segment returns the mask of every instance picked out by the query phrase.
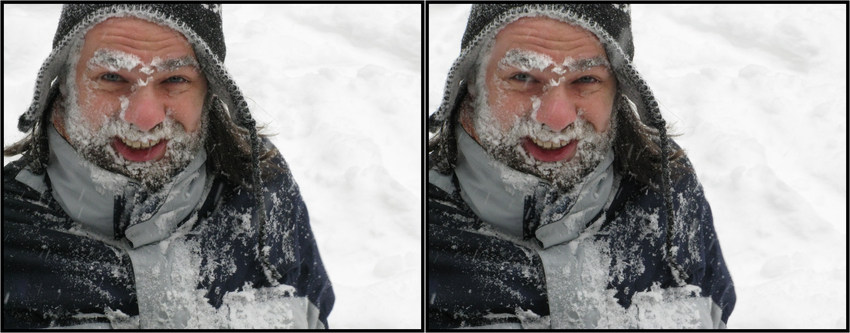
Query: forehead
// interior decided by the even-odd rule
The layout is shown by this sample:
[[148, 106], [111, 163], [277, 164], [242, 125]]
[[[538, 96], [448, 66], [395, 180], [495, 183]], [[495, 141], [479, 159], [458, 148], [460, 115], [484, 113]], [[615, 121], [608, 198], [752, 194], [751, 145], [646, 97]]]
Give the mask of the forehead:
[[546, 55], [556, 62], [561, 63], [567, 58], [582, 59], [600, 57], [607, 57], [604, 48], [595, 35], [587, 30], [580, 27], [549, 18], [537, 17], [525, 17], [511, 23], [504, 27], [495, 37], [491, 59], [497, 61], [504, 57], [509, 50], [526, 50]]
[[121, 17], [108, 19], [91, 28], [85, 35], [83, 47], [81, 51], [81, 58], [91, 58], [98, 50], [109, 49], [131, 54], [139, 57], [141, 61], [148, 63], [155, 57], [166, 59], [179, 58], [189, 56], [194, 58], [194, 52], [188, 40], [180, 33], [168, 27], [137, 18], [131, 17]]

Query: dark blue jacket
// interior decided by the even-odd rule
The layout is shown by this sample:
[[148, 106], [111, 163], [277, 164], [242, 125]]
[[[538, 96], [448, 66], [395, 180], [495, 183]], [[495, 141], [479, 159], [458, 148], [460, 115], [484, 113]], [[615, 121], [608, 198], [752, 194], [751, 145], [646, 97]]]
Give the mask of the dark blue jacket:
[[[427, 200], [428, 222], [427, 227], [428, 297], [427, 328], [469, 327], [520, 323], [529, 311], [536, 317], [550, 317], [550, 300], [563, 296], [547, 285], [546, 274], [540, 253], [543, 249], [532, 241], [511, 240], [496, 233], [465, 204], [458, 191], [457, 179], [453, 176], [454, 190], [450, 193], [433, 184], [428, 184]], [[610, 262], [606, 288], [627, 314], [652, 308], [635, 309], [632, 305], [635, 294], [643, 292], [641, 300], [647, 295], [667, 295], [659, 291], [677, 287], [665, 258], [665, 243], [666, 237], [664, 201], [660, 194], [627, 175], [622, 175], [612, 202], [591, 222], [599, 228], [591, 231], [593, 240], [607, 245]], [[675, 229], [673, 240], [677, 262], [683, 266], [688, 276], [686, 283], [700, 288], [694, 299], [705, 299], [715, 327], [724, 327], [735, 304], [735, 294], [732, 279], [726, 267], [714, 228], [710, 208], [695, 174], [689, 170], [674, 182]], [[583, 300], [566, 300], [567, 304], [581, 305]], [[641, 327], [638, 317], [627, 325]]]
[[[74, 316], [80, 314], [104, 314], [106, 308], [132, 316], [139, 314], [133, 267], [126, 250], [74, 233], [75, 224], [53, 198], [50, 190], [40, 192], [16, 180], [16, 176], [22, 169], [22, 163], [15, 161], [3, 167], [3, 306], [2, 325], [4, 329], [78, 325], [96, 322], [109, 322], [102, 316]], [[196, 288], [206, 290], [205, 296], [214, 308], [221, 307], [225, 293], [243, 290], [246, 284], [256, 289], [270, 286], [257, 253], [258, 226], [252, 225], [253, 232], [245, 232], [241, 217], [252, 212], [255, 201], [251, 191], [216, 177], [202, 208], [188, 217], [198, 219], [186, 237], [200, 244], [201, 272], [206, 272]], [[310, 304], [318, 309], [318, 320], [328, 328], [327, 317], [334, 303], [334, 293], [320, 257], [309, 223], [306, 207], [285, 162], [278, 153], [270, 161], [282, 171], [265, 176], [266, 214], [269, 223], [266, 244], [271, 247], [271, 262], [282, 275], [279, 283], [295, 287], [294, 297], [306, 297]], [[219, 258], [227, 258], [236, 266], [222, 265]], [[49, 188], [49, 178], [44, 176]]]

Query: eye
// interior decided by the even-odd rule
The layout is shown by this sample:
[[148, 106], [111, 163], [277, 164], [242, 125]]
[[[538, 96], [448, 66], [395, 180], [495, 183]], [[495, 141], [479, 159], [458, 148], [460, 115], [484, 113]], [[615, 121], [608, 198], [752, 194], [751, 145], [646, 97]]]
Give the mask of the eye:
[[172, 76], [163, 81], [166, 83], [185, 83], [189, 82], [188, 80], [182, 77], [178, 76]]
[[123, 77], [115, 73], [107, 73], [100, 76], [100, 79], [105, 81], [114, 82], [120, 82], [124, 81]]
[[595, 83], [600, 82], [599, 80], [591, 76], [583, 76], [576, 80], [575, 83], [581, 83], [579, 84], [586, 83]]
[[522, 82], [531, 82], [535, 81], [534, 77], [527, 73], [519, 73], [510, 77], [510, 81], [511, 80]]

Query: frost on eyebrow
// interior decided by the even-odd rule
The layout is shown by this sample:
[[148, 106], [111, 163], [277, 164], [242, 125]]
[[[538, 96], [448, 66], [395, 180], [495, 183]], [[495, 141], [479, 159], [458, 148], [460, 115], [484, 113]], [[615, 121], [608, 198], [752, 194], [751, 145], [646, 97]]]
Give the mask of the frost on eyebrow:
[[498, 65], [500, 69], [504, 69], [512, 67], [522, 71], [538, 70], [542, 71], [551, 66], [551, 71], [556, 74], [562, 75], [568, 72], [583, 72], [595, 67], [601, 66], [610, 69], [610, 64], [605, 56], [598, 56], [590, 58], [576, 59], [570, 57], [566, 57], [561, 65], [557, 64], [548, 55], [529, 50], [521, 49], [511, 49], [506, 52], [504, 57], [499, 61]]
[[511, 49], [506, 52], [504, 57], [499, 61], [498, 65], [501, 70], [507, 67], [513, 67], [523, 71], [538, 70], [542, 71], [546, 68], [555, 64], [549, 56], [544, 54], [528, 50], [520, 49]]
[[103, 48], [95, 51], [92, 57], [87, 63], [89, 68], [98, 67], [106, 68], [111, 71], [127, 70], [128, 71], [141, 65], [140, 72], [149, 75], [157, 71], [163, 71], [167, 72], [176, 70], [186, 66], [197, 68], [200, 67], [193, 56], [187, 56], [176, 58], [162, 59], [158, 57], [154, 57], [150, 64], [143, 63], [139, 57], [135, 55], [121, 51]]
[[184, 56], [184, 57], [168, 59], [164, 60], [158, 57], [154, 57], [151, 63], [151, 66], [156, 68], [156, 70], [161, 71], [174, 71], [180, 68], [188, 66], [196, 68], [200, 67], [194, 57], [188, 56]]
[[577, 60], [570, 57], [565, 58], [561, 68], [556, 68], [562, 71], [564, 67], [570, 72], [581, 72], [586, 71], [594, 67], [602, 66], [610, 70], [610, 64], [606, 57], [600, 56], [596, 56], [598, 57], [579, 59]]
[[87, 63], [89, 68], [98, 67], [106, 68], [111, 71], [126, 70], [131, 70], [142, 63], [140, 58], [138, 56], [124, 52], [116, 50], [102, 48], [95, 51], [93, 55]]

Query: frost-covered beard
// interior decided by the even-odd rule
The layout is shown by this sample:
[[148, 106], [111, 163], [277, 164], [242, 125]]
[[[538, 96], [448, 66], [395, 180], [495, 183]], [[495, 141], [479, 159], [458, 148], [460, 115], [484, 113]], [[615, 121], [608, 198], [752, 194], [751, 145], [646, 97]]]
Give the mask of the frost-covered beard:
[[[480, 142], [483, 148], [497, 160], [518, 171], [536, 176], [554, 185], [562, 192], [569, 192], [586, 177], [605, 156], [607, 151], [612, 145], [614, 140], [616, 112], [612, 111], [610, 127], [604, 132], [596, 132], [592, 124], [582, 118], [583, 111], [579, 109], [576, 121], [560, 132], [553, 132], [533, 118], [540, 103], [533, 101], [531, 110], [523, 112], [524, 116], [516, 118], [507, 131], [502, 130], [488, 102], [488, 95], [484, 82], [484, 76], [480, 75], [474, 84], [477, 92], [473, 102], [474, 113], [473, 123]], [[573, 159], [554, 162], [539, 161], [528, 153], [522, 146], [523, 140], [530, 136], [543, 140], [556, 142], [560, 140], [569, 141], [579, 139], [576, 153]]]
[[[82, 157], [103, 169], [120, 174], [136, 180], [149, 191], [156, 192], [169, 182], [171, 178], [187, 166], [203, 147], [206, 140], [209, 98], [204, 104], [199, 127], [195, 132], [188, 132], [167, 112], [164, 121], [148, 132], [143, 132], [123, 119], [128, 105], [127, 100], [122, 98], [120, 110], [105, 114], [114, 114], [106, 120], [99, 129], [95, 129], [82, 114], [82, 107], [77, 100], [76, 88], [72, 78], [65, 82], [65, 97], [62, 104], [65, 116], [65, 129], [71, 145]], [[130, 140], [145, 142], [150, 139], [167, 139], [166, 152], [162, 158], [154, 161], [136, 162], [125, 159], [113, 148], [112, 143], [117, 135]], [[67, 77], [73, 78], [73, 74]]]

